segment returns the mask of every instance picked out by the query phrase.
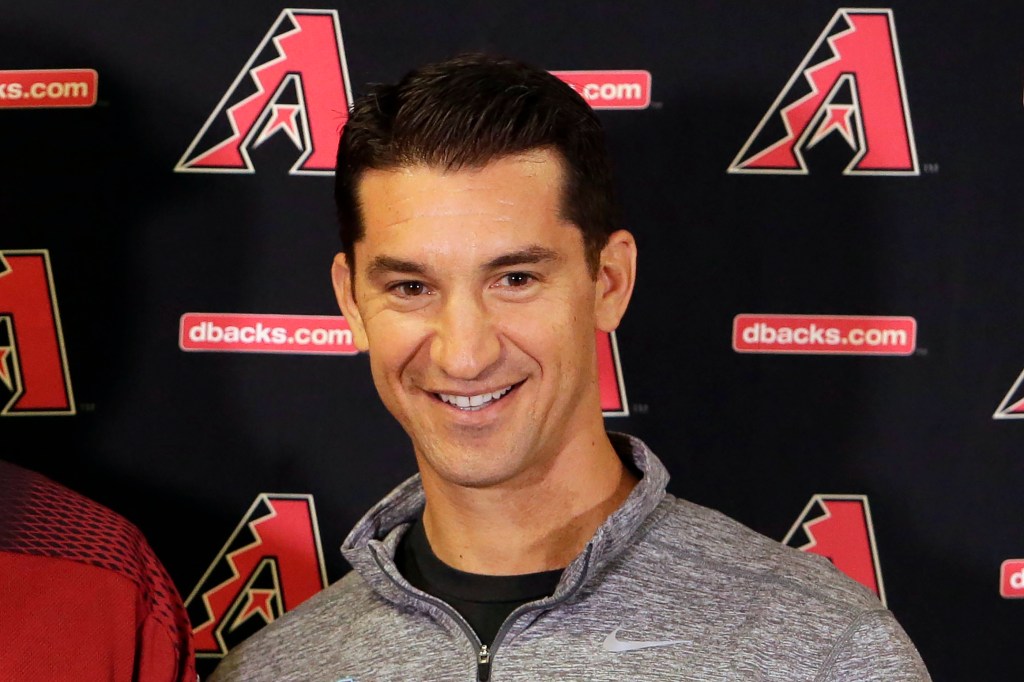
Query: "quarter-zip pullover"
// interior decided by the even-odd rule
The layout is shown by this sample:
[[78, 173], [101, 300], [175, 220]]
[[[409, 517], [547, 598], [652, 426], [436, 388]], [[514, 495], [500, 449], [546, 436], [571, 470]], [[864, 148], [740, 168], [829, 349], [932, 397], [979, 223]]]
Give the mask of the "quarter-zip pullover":
[[583, 551], [569, 564], [552, 596], [520, 606], [506, 619], [489, 647], [484, 647], [466, 621], [448, 604], [411, 586], [392, 561], [399, 541], [425, 503], [418, 475], [406, 480], [364, 516], [344, 541], [342, 551], [354, 570], [230, 651], [208, 682], [316, 682], [585, 680], [591, 682], [620, 682], [624, 680], [830, 682], [929, 682], [929, 673], [906, 632], [872, 592], [836, 569], [827, 559], [785, 546], [716, 511], [678, 498], [666, 491], [669, 477], [663, 465], [640, 439], [622, 434], [611, 434], [617, 450], [629, 452], [642, 478], [622, 505], [597, 530]]

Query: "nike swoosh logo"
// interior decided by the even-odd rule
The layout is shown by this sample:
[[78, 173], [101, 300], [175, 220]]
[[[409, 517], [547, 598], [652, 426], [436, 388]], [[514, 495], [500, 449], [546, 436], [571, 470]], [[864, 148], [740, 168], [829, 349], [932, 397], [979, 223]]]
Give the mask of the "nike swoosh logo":
[[617, 637], [618, 633], [621, 628], [616, 628], [604, 640], [602, 646], [603, 650], [616, 653], [636, 650], [680, 644], [685, 642], [685, 640], [666, 640], [644, 641], [622, 640]]

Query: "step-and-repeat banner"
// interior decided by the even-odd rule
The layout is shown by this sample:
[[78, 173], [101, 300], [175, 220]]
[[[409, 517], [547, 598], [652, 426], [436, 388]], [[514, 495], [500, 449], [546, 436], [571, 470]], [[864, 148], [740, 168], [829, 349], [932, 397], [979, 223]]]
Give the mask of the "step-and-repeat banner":
[[338, 246], [332, 198], [333, 153], [352, 98], [370, 83], [395, 80], [413, 66], [470, 49], [503, 53], [547, 68], [579, 90], [607, 126], [628, 228], [640, 243], [639, 277], [632, 305], [617, 333], [598, 338], [607, 428], [637, 434], [667, 462], [673, 493], [721, 510], [783, 543], [821, 554], [878, 594], [913, 637], [936, 680], [1006, 680], [1018, 676], [1019, 627], [1024, 620], [1024, 230], [1022, 3], [900, 2], [858, 8], [826, 2], [341, 2], [295, 6], [158, 0], [71, 3], [43, 0], [7, 4], [0, 30], [0, 456], [51, 476], [120, 512], [144, 531], [187, 601], [203, 676], [232, 646], [349, 571], [337, 548], [359, 515], [415, 469], [408, 441], [377, 399], [366, 362], [336, 306], [328, 272]]

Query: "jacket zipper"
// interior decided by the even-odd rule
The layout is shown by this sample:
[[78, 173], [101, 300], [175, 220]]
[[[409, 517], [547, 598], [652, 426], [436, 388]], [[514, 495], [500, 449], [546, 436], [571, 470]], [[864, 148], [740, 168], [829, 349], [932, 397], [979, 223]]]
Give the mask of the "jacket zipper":
[[578, 591], [588, 570], [592, 547], [588, 545], [580, 578], [572, 588], [557, 600], [539, 607], [524, 605], [512, 612], [501, 625], [490, 647], [482, 643], [476, 633], [456, 610], [442, 600], [427, 594], [412, 591], [389, 575], [376, 551], [370, 550], [381, 572], [402, 591], [416, 599], [427, 601], [440, 608], [453, 618], [469, 639], [471, 644], [477, 649], [477, 682], [489, 682], [493, 659], [499, 645], [511, 627], [518, 618], [532, 611], [553, 608], [563, 603]]
[[433, 605], [438, 607], [451, 616], [467, 636], [473, 646], [478, 652], [477, 656], [478, 662], [478, 680], [486, 682], [489, 678], [491, 655], [486, 645], [482, 644], [478, 636], [461, 615], [444, 601], [424, 593], [415, 592], [393, 578], [387, 571], [375, 550], [371, 550], [374, 559], [382, 573], [400, 590], [418, 600], [427, 601]]
[[482, 644], [478, 653], [477, 682], [488, 682], [490, 677], [491, 654], [487, 645]]

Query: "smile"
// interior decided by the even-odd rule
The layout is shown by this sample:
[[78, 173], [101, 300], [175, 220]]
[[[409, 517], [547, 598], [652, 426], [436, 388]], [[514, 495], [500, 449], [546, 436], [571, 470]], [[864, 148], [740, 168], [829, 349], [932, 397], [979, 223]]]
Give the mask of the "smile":
[[435, 394], [441, 401], [453, 405], [461, 410], [468, 411], [478, 410], [500, 399], [511, 391], [516, 386], [512, 385], [494, 392], [486, 393], [470, 396], [459, 395], [440, 393]]

